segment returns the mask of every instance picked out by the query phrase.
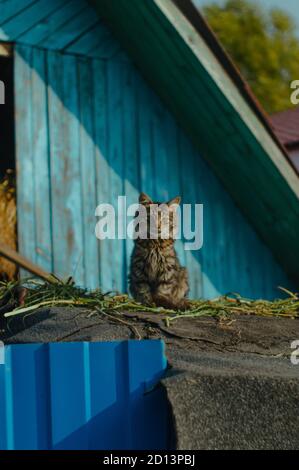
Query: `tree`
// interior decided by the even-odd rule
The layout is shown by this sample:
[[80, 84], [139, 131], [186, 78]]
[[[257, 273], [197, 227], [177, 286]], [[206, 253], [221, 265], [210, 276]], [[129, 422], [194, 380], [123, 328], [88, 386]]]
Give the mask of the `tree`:
[[208, 22], [252, 89], [256, 96], [267, 112], [272, 113], [292, 107], [290, 99], [291, 90], [290, 83], [294, 80], [299, 79], [299, 41], [296, 36], [294, 20], [280, 9], [265, 10], [252, 1], [248, 0], [226, 0], [223, 6], [214, 3], [204, 7], [204, 13]]

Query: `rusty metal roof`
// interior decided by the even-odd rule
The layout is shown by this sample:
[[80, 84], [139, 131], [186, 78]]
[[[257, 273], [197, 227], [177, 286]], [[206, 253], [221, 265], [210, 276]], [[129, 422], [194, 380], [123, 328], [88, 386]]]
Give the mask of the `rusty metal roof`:
[[275, 132], [278, 137], [283, 144], [288, 148], [293, 148], [299, 146], [299, 107], [296, 108], [277, 113], [271, 117], [271, 121]]

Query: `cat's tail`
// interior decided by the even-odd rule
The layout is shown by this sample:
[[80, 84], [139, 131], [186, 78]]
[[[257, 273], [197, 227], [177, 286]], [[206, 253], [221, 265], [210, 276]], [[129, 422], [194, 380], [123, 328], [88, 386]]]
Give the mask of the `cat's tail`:
[[175, 310], [186, 310], [191, 307], [191, 302], [184, 298], [178, 301], [174, 301], [172, 300], [168, 297], [161, 294], [153, 294], [153, 300], [156, 306], [158, 306], [162, 307], [166, 309]]

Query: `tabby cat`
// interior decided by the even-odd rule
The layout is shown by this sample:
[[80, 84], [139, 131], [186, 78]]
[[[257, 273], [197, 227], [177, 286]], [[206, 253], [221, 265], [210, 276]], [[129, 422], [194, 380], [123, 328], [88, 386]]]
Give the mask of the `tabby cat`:
[[[162, 205], [158, 202], [153, 202], [151, 198], [142, 192], [139, 197], [139, 204], [146, 209], [142, 214], [146, 214], [147, 222], [153, 220], [156, 230], [157, 236], [155, 239], [149, 238], [150, 233], [147, 228], [147, 238], [137, 237], [131, 259], [130, 278], [130, 290], [133, 297], [142, 304], [150, 306], [154, 305], [172, 309], [185, 309], [189, 306], [186, 297], [189, 289], [188, 282], [188, 276], [186, 268], [181, 267], [174, 248], [174, 240], [176, 217], [175, 219], [176, 210], [180, 202], [180, 197], [176, 197], [165, 204], [169, 212], [168, 218], [163, 217], [163, 213], [159, 210]], [[166, 222], [169, 230], [169, 238], [164, 238]], [[152, 214], [154, 207], [158, 209]]]

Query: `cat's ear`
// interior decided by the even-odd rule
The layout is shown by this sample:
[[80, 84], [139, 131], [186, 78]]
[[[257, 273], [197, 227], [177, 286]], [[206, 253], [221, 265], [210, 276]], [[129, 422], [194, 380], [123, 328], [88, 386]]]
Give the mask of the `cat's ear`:
[[146, 194], [142, 192], [143, 193], [140, 193], [139, 199], [139, 203], [144, 205], [151, 204], [153, 203], [152, 199]]
[[179, 196], [176, 197], [172, 199], [167, 203], [169, 207], [170, 206], [175, 205], [179, 205], [181, 201], [181, 197]]

